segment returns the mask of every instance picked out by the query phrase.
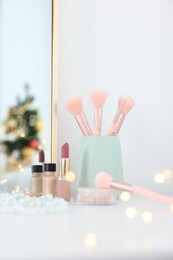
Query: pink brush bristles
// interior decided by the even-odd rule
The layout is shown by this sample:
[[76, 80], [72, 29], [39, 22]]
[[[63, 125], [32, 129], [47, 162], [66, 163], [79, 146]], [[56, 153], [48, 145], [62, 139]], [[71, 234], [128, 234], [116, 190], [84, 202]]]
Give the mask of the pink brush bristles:
[[104, 89], [96, 89], [92, 91], [91, 90], [90, 96], [92, 103], [95, 108], [100, 108], [104, 106], [102, 105], [104, 105], [108, 95], [108, 91]]
[[103, 107], [107, 98], [108, 94], [108, 92], [106, 90], [102, 89], [95, 89], [90, 93], [90, 97], [93, 105], [94, 107], [94, 135], [101, 135], [102, 119], [103, 111]]
[[97, 174], [95, 178], [95, 183], [97, 188], [104, 189], [104, 188], [106, 189], [111, 188], [110, 184], [111, 184], [112, 179], [113, 181], [113, 177], [107, 173], [105, 172], [101, 172]]
[[81, 97], [76, 95], [77, 96], [72, 96], [68, 97], [65, 104], [65, 108], [73, 115], [74, 115], [74, 116], [82, 113], [83, 111], [83, 102]]
[[119, 132], [124, 120], [127, 113], [133, 108], [134, 104], [133, 98], [125, 96], [120, 96], [118, 102], [118, 109], [116, 114], [114, 118], [111, 126], [108, 132], [108, 135], [117, 135]]
[[115, 125], [116, 125], [120, 117], [124, 107], [128, 100], [128, 97], [124, 95], [120, 95], [122, 96], [119, 96], [118, 101], [118, 108], [113, 120], [111, 127], [109, 128], [108, 135], [112, 135], [115, 129]]
[[66, 100], [65, 107], [75, 118], [80, 128], [84, 135], [92, 135], [92, 132], [87, 120], [83, 112], [83, 102], [81, 97], [77, 95], [75, 96], [71, 96]]
[[170, 197], [153, 191], [137, 186], [113, 179], [113, 177], [112, 176], [105, 172], [101, 172], [96, 175], [95, 180], [96, 187], [102, 189], [112, 188], [115, 189], [127, 191], [133, 193], [133, 194], [138, 195], [155, 200], [166, 203], [171, 204], [173, 203], [173, 198]]
[[116, 125], [115, 126], [114, 130], [112, 134], [113, 135], [118, 135], [118, 134], [123, 123], [126, 116], [134, 106], [135, 104], [134, 100], [130, 97], [129, 97], [126, 102], [124, 106], [120, 117]]
[[[83, 112], [83, 103], [82, 98], [78, 95], [71, 96], [66, 100], [65, 107], [75, 118], [80, 128], [84, 135], [93, 135], [99, 136], [101, 135], [102, 125], [103, 107], [106, 101], [108, 94], [107, 90], [103, 89], [96, 89], [92, 91], [91, 90], [90, 96], [92, 103], [94, 107], [94, 126], [93, 133]], [[110, 136], [114, 136], [118, 135], [119, 132], [125, 118], [129, 111], [133, 108], [134, 104], [134, 102], [132, 98], [124, 95], [121, 95], [118, 99], [118, 108], [110, 128], [109, 127], [108, 135]]]

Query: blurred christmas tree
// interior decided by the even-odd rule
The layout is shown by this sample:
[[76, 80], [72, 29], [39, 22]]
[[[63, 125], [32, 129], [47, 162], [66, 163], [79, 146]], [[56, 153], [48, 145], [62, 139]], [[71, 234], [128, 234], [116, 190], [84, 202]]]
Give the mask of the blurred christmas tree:
[[18, 97], [17, 96], [16, 105], [9, 108], [8, 116], [3, 123], [6, 139], [6, 140], [1, 141], [2, 149], [6, 153], [7, 157], [7, 170], [14, 170], [18, 167], [20, 163], [24, 164], [31, 164], [34, 151], [38, 150], [40, 145], [40, 139], [39, 134], [41, 130], [42, 132], [43, 126], [43, 122], [40, 118], [38, 110], [39, 109], [33, 108], [34, 97], [29, 93], [29, 86], [25, 84], [25, 96], [23, 100]]

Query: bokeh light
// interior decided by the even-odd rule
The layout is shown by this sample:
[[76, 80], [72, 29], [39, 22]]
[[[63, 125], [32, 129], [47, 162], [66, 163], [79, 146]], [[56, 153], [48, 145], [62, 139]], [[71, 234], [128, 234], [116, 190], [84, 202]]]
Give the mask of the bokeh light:
[[0, 184], [2, 184], [2, 185], [6, 183], [7, 183], [7, 179], [2, 179], [4, 180], [0, 180]]
[[162, 171], [165, 178], [167, 180], [171, 179], [173, 176], [173, 172], [169, 169], [165, 169]]
[[93, 233], [87, 233], [84, 238], [84, 243], [86, 247], [91, 249], [96, 247], [97, 243], [97, 236]]
[[165, 179], [165, 177], [163, 173], [156, 173], [154, 177], [155, 182], [159, 184], [164, 183]]
[[173, 203], [170, 204], [170, 209], [173, 214]]
[[132, 218], [136, 217], [137, 212], [135, 208], [133, 207], [128, 207], [125, 212], [125, 213], [128, 218]]
[[21, 172], [25, 171], [24, 170], [23, 166], [21, 165], [23, 164], [18, 164], [18, 167]]
[[129, 192], [124, 191], [124, 192], [121, 193], [120, 198], [122, 201], [129, 201], [130, 197], [131, 197], [129, 193]]
[[67, 173], [66, 171], [65, 178], [68, 182], [73, 182], [75, 180], [76, 176], [74, 172], [70, 171], [68, 171]]
[[148, 211], [147, 211], [143, 213], [142, 216], [142, 220], [147, 223], [150, 223], [153, 219], [152, 213]]

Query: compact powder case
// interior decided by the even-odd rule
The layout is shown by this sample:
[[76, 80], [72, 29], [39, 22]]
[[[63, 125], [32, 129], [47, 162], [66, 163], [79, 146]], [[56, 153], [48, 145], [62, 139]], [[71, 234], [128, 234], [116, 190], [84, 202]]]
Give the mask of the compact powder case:
[[77, 189], [77, 190], [75, 198], [75, 203], [79, 205], [112, 205], [116, 203], [116, 198], [115, 191], [111, 189], [102, 189], [83, 187], [81, 187]]

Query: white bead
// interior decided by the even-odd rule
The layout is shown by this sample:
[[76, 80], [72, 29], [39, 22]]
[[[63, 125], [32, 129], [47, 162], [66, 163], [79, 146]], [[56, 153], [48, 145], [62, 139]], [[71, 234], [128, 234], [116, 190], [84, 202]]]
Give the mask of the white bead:
[[0, 193], [0, 213], [21, 214], [39, 215], [52, 214], [58, 213], [60, 211], [64, 210], [68, 208], [68, 203], [64, 200], [61, 198], [55, 198], [50, 194], [45, 195], [41, 197], [30, 197], [22, 192], [14, 193], [10, 193], [2, 191]]

